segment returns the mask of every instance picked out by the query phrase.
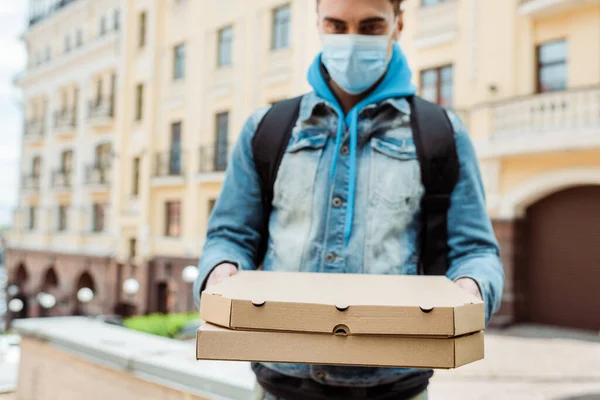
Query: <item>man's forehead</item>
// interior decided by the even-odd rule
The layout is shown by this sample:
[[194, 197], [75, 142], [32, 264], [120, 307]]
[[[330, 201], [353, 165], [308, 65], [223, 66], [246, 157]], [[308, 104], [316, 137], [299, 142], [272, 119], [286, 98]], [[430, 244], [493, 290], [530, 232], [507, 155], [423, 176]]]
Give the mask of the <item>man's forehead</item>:
[[379, 19], [392, 20], [394, 16], [393, 6], [389, 0], [320, 0], [320, 16], [325, 19], [330, 19], [344, 21], [350, 23], [359, 23], [366, 20]]

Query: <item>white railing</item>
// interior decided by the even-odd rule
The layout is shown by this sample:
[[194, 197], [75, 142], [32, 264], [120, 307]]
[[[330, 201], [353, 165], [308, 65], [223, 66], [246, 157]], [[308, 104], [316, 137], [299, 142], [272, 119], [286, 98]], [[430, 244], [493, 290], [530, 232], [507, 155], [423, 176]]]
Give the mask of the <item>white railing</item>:
[[[519, 10], [520, 14], [526, 16], [538, 16], [549, 15], [554, 13], [563, 12], [571, 8], [580, 7], [588, 3], [583, 1], [573, 0], [521, 0]], [[599, 2], [599, 0], [592, 0], [588, 2]]]
[[593, 133], [600, 133], [600, 87], [576, 89], [563, 92], [546, 93], [517, 99], [494, 106], [492, 112], [492, 140], [497, 141], [527, 137], [540, 137], [582, 135]]

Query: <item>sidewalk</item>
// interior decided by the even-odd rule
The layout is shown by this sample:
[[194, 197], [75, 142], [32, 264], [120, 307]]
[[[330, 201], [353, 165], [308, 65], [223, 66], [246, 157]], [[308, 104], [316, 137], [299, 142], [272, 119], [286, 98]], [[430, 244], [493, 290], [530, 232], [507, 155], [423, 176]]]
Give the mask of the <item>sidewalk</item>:
[[6, 393], [12, 392], [16, 387], [18, 375], [18, 367], [20, 351], [18, 346], [19, 340], [18, 336], [12, 335], [0, 335], [0, 400], [5, 400], [10, 399], [12, 395], [7, 395]]
[[512, 328], [506, 331], [496, 331], [488, 332], [486, 338], [486, 359], [453, 371], [437, 371], [430, 387], [430, 400], [437, 400], [559, 400], [600, 400], [600, 335], [582, 334], [565, 330], [523, 326]]

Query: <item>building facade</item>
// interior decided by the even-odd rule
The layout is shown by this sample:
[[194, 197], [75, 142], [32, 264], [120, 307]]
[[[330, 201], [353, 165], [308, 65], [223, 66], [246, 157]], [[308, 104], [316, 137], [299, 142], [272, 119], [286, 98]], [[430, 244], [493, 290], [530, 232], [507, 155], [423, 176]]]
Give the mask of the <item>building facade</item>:
[[[100, 0], [76, 0], [45, 8], [39, 6], [25, 37], [31, 64], [20, 81], [27, 102], [22, 161], [23, 186], [7, 257], [12, 282], [23, 287], [24, 298], [32, 305], [53, 270], [65, 305], [60, 313], [76, 309], [77, 277], [86, 272], [93, 280], [97, 294], [92, 303], [98, 312], [111, 313], [133, 304], [137, 312], [191, 310], [191, 286], [180, 277], [184, 266], [198, 262], [210, 211], [219, 193], [230, 151], [245, 120], [254, 109], [309, 90], [305, 74], [320, 46], [313, 0]], [[503, 308], [495, 323], [536, 322], [592, 329], [600, 328], [600, 322], [573, 305], [592, 301], [597, 290], [600, 236], [600, 213], [594, 206], [600, 198], [600, 0], [424, 0], [406, 2], [402, 45], [415, 72], [415, 81], [424, 97], [456, 110], [469, 128], [480, 160], [491, 216], [502, 248], [507, 277]], [[122, 294], [122, 282], [133, 278], [141, 284], [137, 295]], [[68, 41], [82, 44], [69, 54], [66, 50]], [[80, 36], [77, 23], [86, 29]]]

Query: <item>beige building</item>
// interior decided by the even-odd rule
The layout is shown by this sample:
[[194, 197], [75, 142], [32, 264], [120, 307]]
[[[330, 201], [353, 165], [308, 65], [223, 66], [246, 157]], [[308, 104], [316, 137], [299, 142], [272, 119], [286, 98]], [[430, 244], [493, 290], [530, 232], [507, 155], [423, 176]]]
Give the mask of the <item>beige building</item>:
[[[191, 309], [190, 285], [181, 280], [182, 267], [196, 262], [202, 248], [209, 212], [219, 192], [228, 156], [246, 117], [258, 107], [310, 90], [304, 75], [320, 45], [316, 28], [315, 3], [311, 0], [74, 0], [31, 26], [25, 36], [32, 63], [20, 82], [28, 104], [22, 170], [25, 179], [7, 259], [14, 284], [28, 277], [25, 293], [32, 300], [41, 288], [43, 266], [52, 265], [59, 271], [64, 259], [80, 260], [76, 270], [105, 271], [98, 306], [107, 314], [118, 303], [135, 303], [139, 312]], [[507, 278], [504, 307], [496, 322], [529, 321], [587, 328], [600, 328], [598, 319], [567, 306], [597, 299], [592, 282], [598, 282], [600, 212], [595, 206], [600, 200], [600, 0], [407, 0], [402, 41], [423, 96], [459, 111], [470, 131], [481, 162], [491, 216], [503, 249]], [[75, 29], [62, 20], [81, 24], [87, 18], [84, 46], [72, 54], [63, 54], [64, 30]], [[102, 97], [115, 93], [111, 108], [94, 107], [98, 118], [88, 118], [87, 101]], [[135, 297], [125, 298], [119, 287], [129, 277], [141, 282], [141, 289]], [[120, 9], [121, 28], [116, 34], [108, 17], [111, 9]], [[52, 61], [41, 61], [49, 38], [54, 36]], [[86, 168], [89, 164], [91, 180], [110, 177], [104, 185], [86, 185]], [[103, 233], [93, 233], [100, 206], [104, 220]], [[99, 36], [105, 13], [110, 34]], [[98, 173], [98, 165], [113, 167], [110, 173]], [[68, 206], [68, 227], [59, 224]], [[75, 179], [65, 191], [65, 176]], [[56, 125], [49, 112], [59, 110]], [[111, 143], [111, 149], [96, 146], [101, 143]], [[77, 125], [70, 124], [75, 109]]]
[[[119, 104], [115, 95], [119, 81], [119, 67], [123, 52], [121, 48], [121, 5], [118, 0], [76, 1], [38, 1], [31, 1], [29, 27], [22, 37], [30, 58], [27, 68], [18, 79], [18, 85], [22, 88], [25, 106], [21, 168], [22, 182], [19, 206], [15, 214], [14, 227], [9, 238], [10, 249], [7, 255], [12, 282], [20, 288], [18, 295], [24, 302], [23, 314], [68, 314], [82, 312], [74, 294], [82, 287], [91, 288], [98, 295], [90, 310], [104, 309], [112, 293], [107, 283], [117, 234], [111, 213], [110, 189], [114, 184], [111, 169], [114, 157], [113, 144], [117, 134], [115, 112]], [[52, 309], [37, 307], [36, 297], [39, 292], [53, 294], [56, 303]]]

